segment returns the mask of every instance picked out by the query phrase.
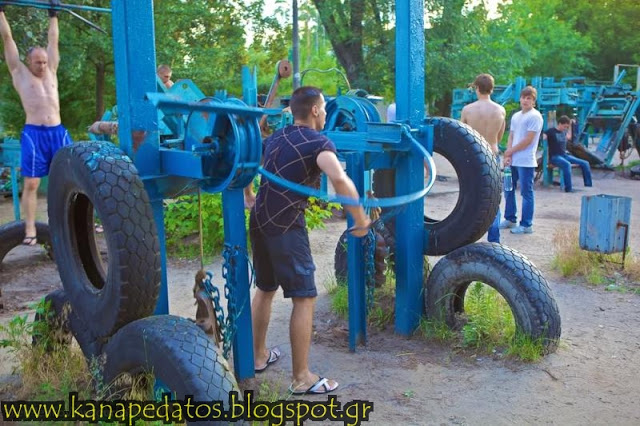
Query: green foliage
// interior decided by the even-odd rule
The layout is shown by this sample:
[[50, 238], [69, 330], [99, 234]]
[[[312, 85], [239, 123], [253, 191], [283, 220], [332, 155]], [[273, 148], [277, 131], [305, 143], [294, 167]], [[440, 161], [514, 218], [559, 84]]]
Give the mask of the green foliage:
[[[194, 257], [199, 256], [199, 208], [197, 195], [189, 195], [180, 197], [167, 205], [165, 215], [165, 229], [167, 237], [167, 248], [169, 252], [181, 257]], [[224, 224], [222, 212], [222, 194], [201, 193], [202, 226], [203, 230], [203, 251], [209, 255], [220, 251], [224, 243]]]
[[[640, 63], [640, 34], [635, 29], [640, 18], [640, 8], [628, 0], [600, 2], [576, 1], [569, 6], [559, 0], [525, 0], [514, 2], [499, 2], [497, 13], [489, 14], [484, 2], [468, 0], [426, 0], [425, 4], [426, 74], [425, 96], [431, 115], [448, 113], [452, 88], [463, 87], [482, 71], [493, 74], [498, 84], [510, 82], [516, 77], [585, 75], [595, 80], [610, 80], [614, 63]], [[264, 0], [222, 2], [210, 0], [168, 1], [154, 0], [157, 62], [172, 65], [175, 79], [190, 78], [208, 95], [223, 87], [236, 96], [240, 94], [241, 84], [240, 71], [243, 63], [258, 67], [259, 93], [267, 93], [273, 79], [276, 61], [291, 57], [291, 14], [289, 1], [277, 0], [275, 12], [266, 12]], [[299, 0], [301, 70], [339, 68], [348, 76], [352, 86], [392, 99], [394, 95], [395, 27], [395, 2], [388, 0]], [[86, 127], [115, 103], [115, 86], [111, 39], [93, 30], [67, 14], [63, 14], [60, 23], [62, 61], [58, 74], [62, 120], [78, 141], [86, 138]], [[46, 44], [47, 12], [31, 8], [9, 7], [7, 15], [22, 56], [29, 46]], [[0, 123], [9, 135], [17, 136], [24, 121], [24, 114], [6, 68], [3, 64], [0, 68]], [[346, 85], [338, 74], [308, 72], [303, 83], [321, 87], [330, 95], [345, 91]], [[110, 14], [82, 12], [84, 16], [108, 31], [112, 28]], [[288, 95], [293, 87], [290, 77], [280, 82], [279, 95]], [[109, 0], [77, 0], [78, 4], [109, 7]]]
[[[199, 208], [197, 195], [186, 195], [167, 203], [165, 211], [165, 227], [168, 252], [180, 257], [198, 257], [200, 252], [199, 229]], [[222, 210], [222, 197], [220, 193], [214, 194], [202, 193], [201, 198], [202, 225], [203, 231], [203, 251], [208, 256], [220, 251], [224, 244], [224, 222]], [[332, 211], [341, 208], [339, 204], [333, 203], [326, 203], [314, 198], [310, 198], [309, 206], [305, 211], [305, 218], [307, 222], [307, 229], [324, 228], [324, 220], [332, 216]], [[245, 217], [246, 229], [248, 229], [249, 215], [247, 211]]]
[[343, 209], [341, 205], [337, 203], [327, 203], [314, 197], [309, 197], [309, 204], [305, 212], [305, 219], [308, 231], [317, 228], [324, 229], [325, 227], [324, 220], [328, 219], [332, 216], [334, 211]]

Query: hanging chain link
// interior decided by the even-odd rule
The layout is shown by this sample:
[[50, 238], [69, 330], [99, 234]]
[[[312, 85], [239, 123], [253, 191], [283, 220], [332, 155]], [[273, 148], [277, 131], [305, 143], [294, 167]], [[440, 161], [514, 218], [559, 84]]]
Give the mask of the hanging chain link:
[[375, 262], [376, 238], [374, 230], [371, 228], [364, 238], [364, 249], [365, 271], [365, 280], [366, 298], [367, 314], [372, 310], [375, 300], [374, 298], [375, 294]]
[[249, 259], [248, 254], [244, 248], [237, 246], [233, 248], [228, 244], [225, 243], [222, 254], [224, 260], [222, 266], [222, 277], [225, 281], [224, 290], [224, 294], [227, 301], [227, 312], [226, 316], [220, 300], [220, 291], [212, 282], [213, 274], [207, 271], [204, 283], [205, 289], [213, 302], [217, 321], [221, 330], [223, 349], [223, 356], [228, 360], [234, 336], [237, 331], [237, 319], [240, 313], [237, 306], [236, 291], [237, 283], [235, 277], [238, 264], [238, 258], [241, 256], [246, 259], [251, 271], [249, 286], [253, 285], [255, 273]]

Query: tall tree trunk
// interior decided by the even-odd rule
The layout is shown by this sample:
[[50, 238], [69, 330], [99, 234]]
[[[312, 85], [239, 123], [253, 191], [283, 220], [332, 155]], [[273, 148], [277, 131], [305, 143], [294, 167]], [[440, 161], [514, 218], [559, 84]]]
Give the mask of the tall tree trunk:
[[325, 0], [313, 0], [319, 14], [321, 22], [325, 28], [339, 63], [345, 70], [352, 87], [370, 90], [368, 74], [364, 61], [363, 42], [363, 24], [365, 5], [365, 0], [346, 0], [343, 6], [337, 2], [329, 2]]
[[100, 120], [103, 115], [105, 110], [104, 103], [105, 74], [105, 65], [104, 60], [100, 60], [95, 64], [96, 78], [95, 94], [96, 104], [96, 120]]

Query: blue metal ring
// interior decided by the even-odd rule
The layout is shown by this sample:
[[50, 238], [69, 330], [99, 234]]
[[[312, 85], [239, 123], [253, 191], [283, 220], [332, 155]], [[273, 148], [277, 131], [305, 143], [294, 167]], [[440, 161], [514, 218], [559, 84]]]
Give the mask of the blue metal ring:
[[384, 208], [400, 206], [410, 203], [422, 198], [427, 194], [434, 184], [436, 175], [435, 164], [432, 157], [424, 147], [416, 140], [411, 135], [407, 130], [404, 135], [408, 135], [415, 150], [425, 158], [425, 166], [429, 172], [429, 180], [426, 185], [422, 190], [409, 194], [379, 199], [363, 197], [358, 199], [351, 198], [339, 195], [331, 195], [320, 190], [296, 183], [283, 178], [265, 170], [262, 166], [258, 169], [259, 173], [272, 182], [300, 194], [315, 197], [330, 202], [336, 202], [346, 205], [356, 206], [361, 205], [366, 208], [380, 207]]

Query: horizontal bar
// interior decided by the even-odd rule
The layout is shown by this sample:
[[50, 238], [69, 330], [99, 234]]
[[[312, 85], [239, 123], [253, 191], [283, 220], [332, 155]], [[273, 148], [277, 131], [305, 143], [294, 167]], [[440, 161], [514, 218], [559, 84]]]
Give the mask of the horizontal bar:
[[107, 13], [111, 13], [111, 9], [106, 8], [102, 8], [90, 6], [69, 4], [61, 4], [58, 6], [53, 6], [48, 3], [44, 3], [31, 0], [6, 0], [2, 2], [6, 5], [20, 6], [33, 7], [41, 9], [53, 9], [57, 10], [62, 11], [66, 9], [72, 9], [88, 11], [100, 12]]
[[246, 106], [240, 106], [222, 102], [218, 103], [188, 102], [183, 101], [166, 94], [158, 93], [146, 93], [147, 99], [151, 101], [153, 105], [162, 110], [165, 114], [172, 113], [188, 114], [194, 111], [208, 111], [226, 114], [234, 114], [248, 116], [260, 117], [265, 114], [269, 113], [269, 110]]
[[203, 175], [202, 156], [185, 151], [160, 148], [161, 169], [163, 174], [174, 176], [178, 176], [197, 179], [202, 179], [206, 177]]

